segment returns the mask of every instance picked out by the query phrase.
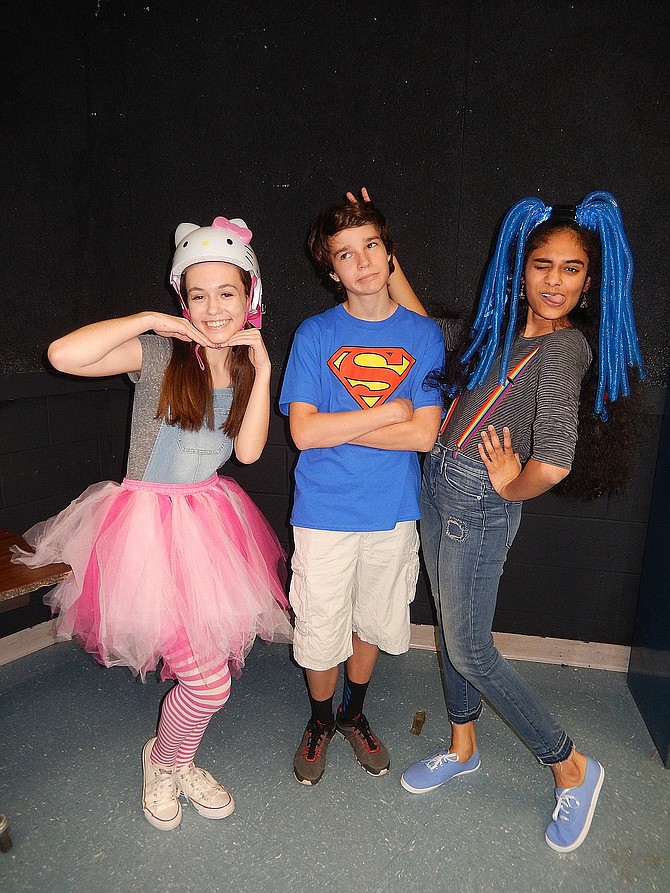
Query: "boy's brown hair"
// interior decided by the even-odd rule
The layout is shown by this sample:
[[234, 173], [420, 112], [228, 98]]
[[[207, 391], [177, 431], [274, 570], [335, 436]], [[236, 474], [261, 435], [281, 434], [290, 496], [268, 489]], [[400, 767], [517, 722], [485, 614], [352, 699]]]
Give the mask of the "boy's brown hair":
[[393, 256], [395, 248], [385, 216], [371, 201], [354, 203], [350, 202], [342, 202], [329, 206], [318, 215], [310, 230], [307, 242], [308, 250], [324, 282], [332, 287], [334, 283], [330, 276], [333, 270], [330, 252], [330, 239], [343, 230], [372, 224], [377, 230], [387, 252], [391, 257], [389, 264], [390, 273], [394, 271]]

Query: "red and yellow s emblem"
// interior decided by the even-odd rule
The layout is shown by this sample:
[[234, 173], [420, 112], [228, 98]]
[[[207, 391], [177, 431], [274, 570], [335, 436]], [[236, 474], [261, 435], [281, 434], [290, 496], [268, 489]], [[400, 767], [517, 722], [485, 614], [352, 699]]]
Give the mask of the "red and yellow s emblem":
[[336, 351], [328, 361], [328, 366], [351, 395], [362, 408], [370, 408], [382, 404], [390, 398], [407, 375], [416, 361], [404, 348], [380, 348], [343, 346]]

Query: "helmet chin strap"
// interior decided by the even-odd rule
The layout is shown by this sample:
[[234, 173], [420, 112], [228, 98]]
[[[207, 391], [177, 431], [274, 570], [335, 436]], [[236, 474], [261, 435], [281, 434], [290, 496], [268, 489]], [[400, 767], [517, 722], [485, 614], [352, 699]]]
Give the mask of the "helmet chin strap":
[[196, 343], [195, 350], [195, 354], [200, 370], [204, 372], [205, 370], [204, 363], [200, 355], [200, 345]]
[[263, 307], [262, 302], [259, 301], [254, 309], [252, 309], [258, 281], [258, 279], [254, 273], [251, 273], [251, 282], [245, 315], [245, 326], [248, 321], [255, 328], [260, 329], [262, 325], [262, 321]]
[[[180, 301], [182, 308], [182, 316], [190, 322], [192, 322], [191, 318], [190, 313], [180, 293], [178, 292]], [[204, 363], [200, 355], [200, 345], [196, 343], [195, 350], [195, 354], [200, 370], [204, 372], [205, 368]]]

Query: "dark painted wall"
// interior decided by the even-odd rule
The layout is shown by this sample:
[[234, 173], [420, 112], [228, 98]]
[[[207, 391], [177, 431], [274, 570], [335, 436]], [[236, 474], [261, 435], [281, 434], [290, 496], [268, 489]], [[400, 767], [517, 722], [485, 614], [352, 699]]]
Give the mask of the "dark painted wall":
[[670, 768], [670, 566], [668, 560], [668, 544], [670, 540], [670, 514], [668, 510], [670, 499], [670, 390], [667, 394], [649, 524], [649, 531], [642, 572], [639, 601], [635, 622], [628, 678], [628, 684], [666, 767]]
[[[0, 269], [7, 317], [0, 336], [0, 522], [19, 530], [59, 508], [87, 482], [121, 474], [128, 391], [121, 381], [63, 392], [63, 381], [42, 371], [42, 350], [51, 339], [84, 322], [152, 307], [169, 311], [174, 305], [165, 283], [173, 230], [183, 220], [206, 224], [218, 213], [244, 217], [254, 232], [268, 308], [265, 336], [278, 372], [299, 319], [331, 306], [331, 298], [316, 282], [302, 247], [308, 223], [320, 206], [364, 183], [389, 215], [405, 269], [425, 301], [464, 310], [471, 305], [495, 228], [509, 204], [527, 194], [553, 202], [580, 200], [591, 188], [609, 188], [620, 200], [635, 257], [638, 327], [651, 378], [639, 407], [640, 447], [634, 458], [634, 479], [623, 496], [580, 505], [550, 494], [530, 503], [503, 582], [496, 627], [510, 631], [630, 643], [646, 530], [669, 348], [668, 297], [667, 69], [665, 51], [669, 15], [666, 4], [602, 0], [423, 2], [204, 4], [163, 0], [155, 4], [109, 0], [65, 0], [59, 4], [11, 0], [4, 18], [2, 159], [5, 184], [1, 197], [5, 257]], [[286, 446], [282, 421], [276, 418], [270, 448], [244, 479], [285, 540], [292, 450]], [[431, 619], [423, 583], [415, 607], [415, 620]]]

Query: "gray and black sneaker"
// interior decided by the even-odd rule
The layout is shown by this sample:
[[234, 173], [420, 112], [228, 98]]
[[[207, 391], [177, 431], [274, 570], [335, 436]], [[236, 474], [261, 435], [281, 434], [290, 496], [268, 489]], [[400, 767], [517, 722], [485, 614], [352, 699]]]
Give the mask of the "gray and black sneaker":
[[349, 742], [353, 749], [357, 760], [368, 773], [374, 776], [384, 775], [388, 770], [390, 765], [389, 753], [385, 747], [372, 731], [364, 714], [360, 713], [350, 721], [344, 720], [340, 709], [338, 709], [336, 720], [336, 731]]
[[307, 785], [316, 785], [325, 772], [327, 748], [335, 733], [335, 725], [330, 727], [311, 718], [307, 725], [299, 747], [294, 756], [294, 774], [298, 782]]

